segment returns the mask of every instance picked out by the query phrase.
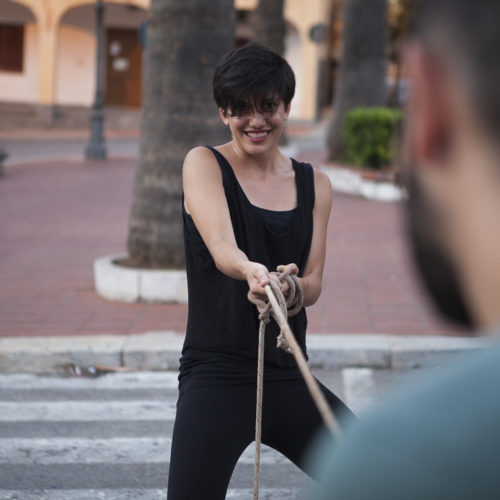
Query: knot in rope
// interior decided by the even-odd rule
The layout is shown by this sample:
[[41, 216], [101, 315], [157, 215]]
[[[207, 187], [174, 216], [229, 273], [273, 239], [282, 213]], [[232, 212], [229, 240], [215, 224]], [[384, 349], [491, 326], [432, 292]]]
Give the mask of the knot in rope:
[[[281, 312], [285, 318], [294, 316], [303, 308], [303, 291], [297, 276], [291, 273], [288, 266], [279, 265], [276, 272], [269, 273], [277, 278], [280, 283], [287, 282], [289, 287], [289, 292], [286, 300], [278, 285], [275, 281], [270, 280], [269, 285], [279, 305]], [[259, 319], [265, 326], [269, 323], [272, 317], [279, 322], [270, 302], [249, 291], [248, 294], [248, 299], [256, 306], [259, 313]], [[277, 339], [277, 347], [278, 347], [290, 353], [293, 352], [288, 343], [282, 329]]]

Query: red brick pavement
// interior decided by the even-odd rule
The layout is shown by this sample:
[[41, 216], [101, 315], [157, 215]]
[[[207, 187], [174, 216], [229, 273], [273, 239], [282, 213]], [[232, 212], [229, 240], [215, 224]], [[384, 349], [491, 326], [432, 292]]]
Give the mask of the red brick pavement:
[[[95, 258], [123, 251], [125, 247], [128, 214], [135, 160], [115, 158], [102, 163], [88, 163], [55, 161], [37, 164], [6, 166], [6, 177], [0, 180], [0, 336], [30, 336], [140, 333], [153, 330], [184, 331], [187, 307], [183, 305], [153, 304], [124, 304], [109, 302], [97, 296], [93, 289], [93, 262]], [[328, 251], [323, 293], [319, 302], [308, 310], [310, 332], [412, 334], [461, 334], [437, 320], [429, 311], [415, 283], [405, 251], [399, 223], [399, 205], [373, 202], [336, 193], [328, 236]], [[318, 160], [318, 154], [302, 154], [302, 159]]]

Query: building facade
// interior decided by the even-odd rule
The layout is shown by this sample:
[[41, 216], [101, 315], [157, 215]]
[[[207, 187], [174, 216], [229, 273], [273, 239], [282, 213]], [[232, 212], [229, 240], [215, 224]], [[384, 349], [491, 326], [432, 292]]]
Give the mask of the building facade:
[[[58, 110], [88, 110], [93, 101], [96, 71], [95, 0], [0, 0], [0, 115], [8, 110], [21, 112], [25, 109], [36, 110], [36, 120], [51, 125]], [[138, 110], [141, 104], [142, 62], [141, 30], [147, 18], [150, 0], [105, 0], [106, 106], [111, 109]], [[314, 120], [318, 113], [320, 93], [321, 64], [327, 59], [328, 40], [318, 40], [314, 33], [330, 22], [332, 0], [285, 0], [284, 16], [287, 23], [286, 56], [294, 69], [297, 79], [297, 91], [292, 110], [292, 116], [305, 120]], [[236, 37], [240, 42], [250, 38], [247, 16], [239, 14]], [[258, 0], [235, 0], [235, 7], [240, 14], [245, 14], [255, 8]]]

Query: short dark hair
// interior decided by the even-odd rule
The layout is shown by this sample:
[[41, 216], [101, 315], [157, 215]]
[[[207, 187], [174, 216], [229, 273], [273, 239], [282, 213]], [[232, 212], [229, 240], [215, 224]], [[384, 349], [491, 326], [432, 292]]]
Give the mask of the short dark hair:
[[499, 62], [500, 46], [500, 31], [498, 24], [500, 17], [500, 0], [477, 0], [473, 2], [469, 0], [414, 0], [414, 8], [410, 36], [419, 40], [434, 53], [446, 60], [470, 99], [483, 126], [489, 133], [498, 134], [500, 130], [500, 66]]
[[216, 66], [213, 79], [213, 94], [216, 103], [226, 114], [229, 108], [234, 115], [249, 106], [260, 109], [264, 100], [277, 95], [286, 107], [291, 103], [295, 90], [295, 77], [293, 71], [288, 63], [283, 57], [261, 45], [255, 43], [251, 43], [240, 48], [235, 49], [226, 54]]

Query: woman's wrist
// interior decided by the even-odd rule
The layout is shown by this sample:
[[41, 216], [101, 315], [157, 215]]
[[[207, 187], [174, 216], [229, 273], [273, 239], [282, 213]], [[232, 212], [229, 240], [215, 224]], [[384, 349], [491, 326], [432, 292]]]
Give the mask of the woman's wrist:
[[247, 260], [240, 262], [238, 269], [242, 280], [244, 280], [248, 281], [248, 277], [250, 276], [253, 262]]

